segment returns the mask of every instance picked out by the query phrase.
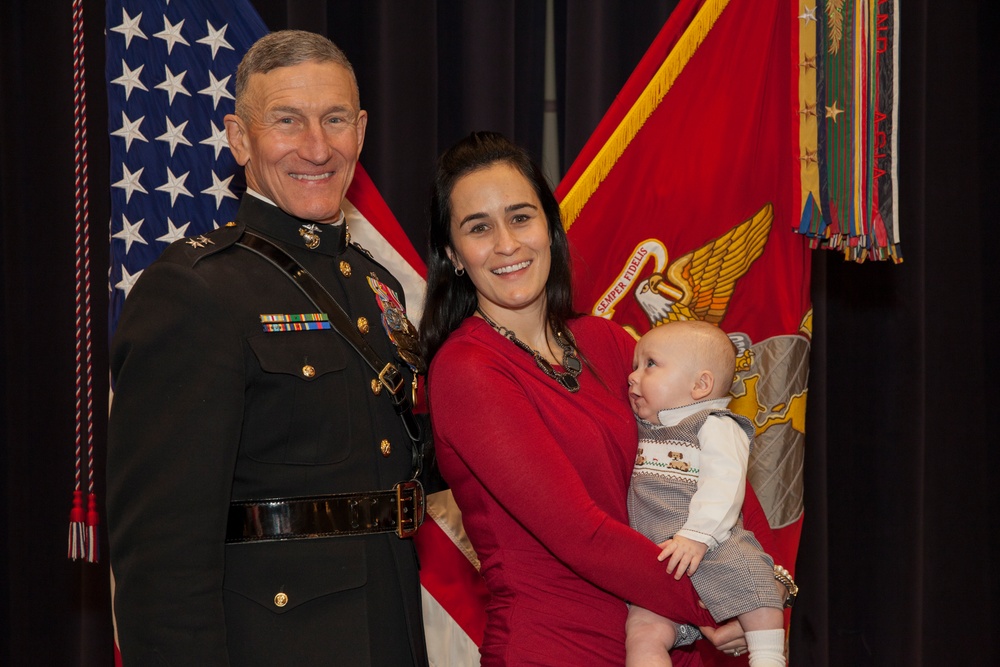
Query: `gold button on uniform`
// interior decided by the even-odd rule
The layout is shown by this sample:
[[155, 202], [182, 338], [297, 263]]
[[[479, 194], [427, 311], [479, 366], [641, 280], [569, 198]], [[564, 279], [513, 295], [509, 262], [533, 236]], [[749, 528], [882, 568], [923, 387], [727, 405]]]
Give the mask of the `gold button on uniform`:
[[383, 439], [380, 444], [380, 448], [383, 456], [388, 457], [391, 453], [391, 444], [387, 439]]
[[302, 372], [303, 376], [307, 378], [313, 378], [316, 374], [315, 368], [311, 365], [307, 364], [302, 367]]
[[376, 396], [380, 395], [382, 388], [382, 384], [380, 380], [376, 378], [371, 380], [371, 389], [372, 393]]
[[341, 260], [339, 264], [339, 268], [344, 277], [351, 277], [352, 269], [350, 265], [347, 261]]
[[280, 608], [287, 605], [289, 600], [287, 595], [283, 592], [278, 592], [274, 597], [274, 605]]
[[361, 334], [367, 334], [369, 330], [369, 326], [368, 321], [364, 316], [357, 318], [357, 327]]

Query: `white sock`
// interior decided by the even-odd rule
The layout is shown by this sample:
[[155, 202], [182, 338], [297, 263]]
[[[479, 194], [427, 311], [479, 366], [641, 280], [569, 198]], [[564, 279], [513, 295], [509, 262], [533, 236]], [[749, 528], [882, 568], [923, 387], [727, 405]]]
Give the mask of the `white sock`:
[[751, 631], [744, 633], [749, 651], [749, 667], [785, 667], [786, 663], [784, 650], [785, 638], [785, 633], [783, 629]]

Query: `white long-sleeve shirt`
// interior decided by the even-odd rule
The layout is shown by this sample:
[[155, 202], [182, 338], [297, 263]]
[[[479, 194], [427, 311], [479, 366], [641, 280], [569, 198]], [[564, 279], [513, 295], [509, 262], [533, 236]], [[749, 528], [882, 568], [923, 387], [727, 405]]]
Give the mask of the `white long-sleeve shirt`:
[[[727, 539], [739, 516], [744, 498], [750, 446], [749, 439], [737, 422], [732, 418], [710, 415], [698, 433], [700, 448], [698, 464], [697, 490], [690, 501], [688, 518], [683, 527], [677, 534], [704, 543], [711, 549]], [[659, 412], [657, 416], [663, 426], [674, 426], [692, 414], [707, 409], [727, 409], [730, 398], [719, 398]]]

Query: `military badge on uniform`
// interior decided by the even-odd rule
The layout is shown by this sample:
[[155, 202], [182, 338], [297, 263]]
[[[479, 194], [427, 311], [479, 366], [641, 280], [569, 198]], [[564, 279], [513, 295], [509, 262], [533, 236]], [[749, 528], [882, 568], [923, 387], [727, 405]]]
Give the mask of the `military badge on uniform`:
[[419, 340], [419, 335], [416, 329], [408, 319], [403, 308], [394, 292], [387, 286], [379, 280], [375, 274], [371, 273], [367, 279], [370, 286], [376, 295], [382, 314], [382, 321], [388, 336], [396, 347], [398, 356], [412, 368], [415, 373], [421, 374], [426, 372], [426, 364], [420, 353]]
[[198, 235], [200, 236], [189, 238], [184, 242], [196, 249], [201, 248], [207, 247], [207, 245], [214, 245], [213, 241], [204, 235]]
[[320, 244], [320, 239], [319, 235], [323, 230], [317, 225], [312, 223], [301, 225], [298, 232], [302, 238], [304, 243], [308, 249], [316, 249]]
[[259, 316], [264, 332], [271, 333], [275, 332], [321, 330], [327, 330], [331, 328], [327, 313], [302, 313], [300, 314], [263, 314]]

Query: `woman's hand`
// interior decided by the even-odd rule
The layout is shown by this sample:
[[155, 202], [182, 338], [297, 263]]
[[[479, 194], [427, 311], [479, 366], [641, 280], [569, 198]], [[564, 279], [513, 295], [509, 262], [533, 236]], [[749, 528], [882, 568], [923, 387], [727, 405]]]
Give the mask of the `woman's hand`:
[[699, 628], [703, 635], [719, 650], [729, 655], [738, 656], [747, 652], [747, 646], [743, 630], [738, 620], [733, 619], [716, 628], [705, 626]]

